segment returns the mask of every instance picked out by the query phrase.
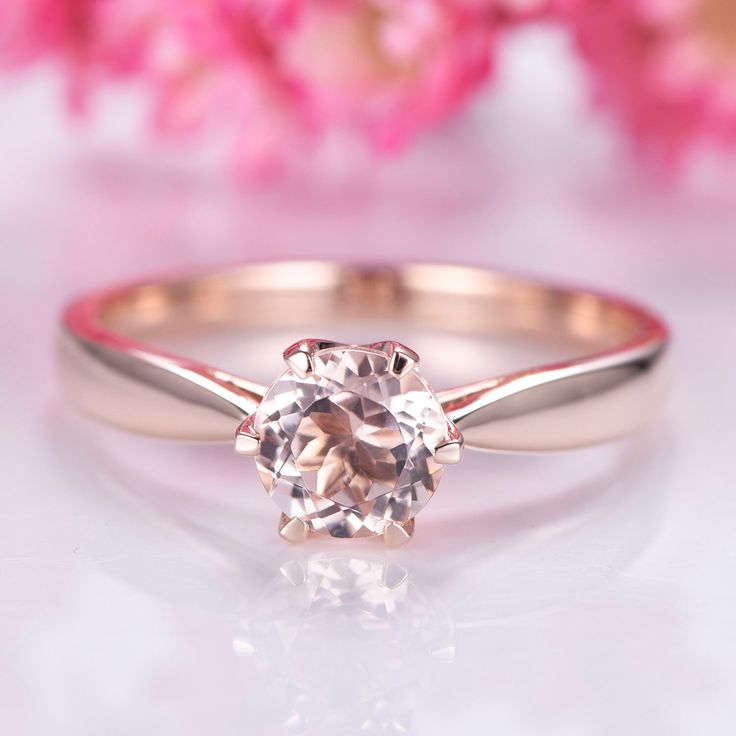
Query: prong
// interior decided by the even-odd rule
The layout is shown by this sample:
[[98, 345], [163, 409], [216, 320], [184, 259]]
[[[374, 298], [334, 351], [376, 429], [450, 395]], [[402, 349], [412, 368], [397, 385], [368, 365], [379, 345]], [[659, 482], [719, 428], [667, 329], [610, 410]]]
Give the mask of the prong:
[[310, 351], [307, 343], [297, 343], [286, 350], [283, 355], [286, 365], [300, 378], [305, 378], [314, 372], [314, 362], [312, 352]]
[[258, 454], [260, 450], [260, 438], [254, 427], [255, 413], [247, 417], [239, 426], [236, 432], [234, 449], [237, 454], [249, 456], [254, 456]]
[[394, 350], [390, 357], [389, 364], [389, 370], [394, 374], [400, 377], [404, 375], [417, 365], [419, 359], [417, 354], [402, 346], [397, 346]]
[[413, 518], [405, 522], [389, 522], [384, 528], [383, 533], [383, 537], [385, 545], [390, 548], [396, 548], [405, 544], [412, 537], [414, 530], [414, 520]]
[[280, 516], [279, 529], [279, 535], [285, 540], [291, 543], [296, 544], [300, 543], [306, 540], [309, 532], [309, 527], [303, 520], [298, 517], [289, 517], [284, 514]]
[[419, 363], [419, 357], [417, 353], [405, 345], [396, 341], [391, 340], [382, 342], [372, 343], [369, 347], [385, 352], [388, 356], [389, 360], [389, 370], [395, 375], [399, 377], [403, 376], [407, 373]]
[[320, 350], [331, 347], [336, 347], [339, 343], [332, 341], [320, 339], [303, 339], [291, 345], [284, 351], [283, 356], [284, 360], [289, 368], [300, 378], [305, 378], [313, 373], [314, 369], [314, 354]]
[[434, 456], [435, 461], [441, 464], [456, 464], [460, 462], [462, 458], [464, 446], [464, 441], [460, 432], [454, 424], [448, 420], [448, 425], [446, 437], [436, 445]]

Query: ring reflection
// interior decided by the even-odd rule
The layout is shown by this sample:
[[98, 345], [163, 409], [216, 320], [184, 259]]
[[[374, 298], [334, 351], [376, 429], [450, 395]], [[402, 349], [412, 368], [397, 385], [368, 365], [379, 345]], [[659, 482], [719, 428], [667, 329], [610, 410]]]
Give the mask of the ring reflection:
[[303, 556], [296, 554], [287, 557], [256, 601], [243, 610], [234, 640], [234, 649], [237, 655], [248, 658], [275, 699], [283, 706], [284, 725], [292, 733], [404, 733], [410, 731], [412, 714], [419, 693], [431, 688], [435, 668], [454, 659], [454, 629], [450, 617], [401, 564], [387, 558], [319, 553]]

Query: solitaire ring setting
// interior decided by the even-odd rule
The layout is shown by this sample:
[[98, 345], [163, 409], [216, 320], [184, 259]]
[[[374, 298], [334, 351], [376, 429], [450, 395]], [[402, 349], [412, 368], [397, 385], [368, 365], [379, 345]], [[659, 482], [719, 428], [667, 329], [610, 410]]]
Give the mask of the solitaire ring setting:
[[443, 410], [439, 401], [419, 372], [419, 356], [409, 348], [393, 341], [364, 345], [345, 345], [324, 340], [306, 339], [291, 346], [283, 353], [287, 369], [266, 392], [256, 412], [245, 419], [236, 433], [235, 451], [255, 456], [262, 483], [282, 511], [280, 533], [290, 541], [302, 541], [311, 530], [339, 537], [382, 536], [389, 546], [398, 546], [411, 536], [415, 517], [437, 489], [444, 464], [460, 462], [464, 439]]
[[[556, 286], [480, 268], [438, 264], [354, 265], [326, 262], [273, 262], [249, 264], [202, 276], [149, 282], [98, 292], [75, 300], [64, 312], [59, 343], [60, 371], [70, 402], [95, 419], [132, 431], [187, 441], [230, 441], [238, 454], [253, 457], [263, 486], [280, 511], [278, 530], [283, 539], [296, 544], [315, 534], [338, 538], [382, 537], [387, 546], [396, 548], [412, 538], [416, 517], [437, 490], [445, 467], [462, 461], [464, 447], [495, 451], [534, 452], [570, 449], [610, 440], [633, 432], [652, 416], [661, 401], [668, 332], [659, 317], [638, 305], [582, 289]], [[283, 351], [284, 370], [269, 386], [156, 348], [144, 339], [152, 330], [206, 329], [227, 324], [241, 329], [312, 329], [323, 334], [348, 324], [388, 321], [398, 333], [414, 327], [486, 338], [507, 334], [530, 340], [551, 339], [572, 347], [569, 359], [500, 375], [478, 376], [470, 383], [436, 392], [424, 377], [419, 354], [396, 338], [356, 344], [314, 337], [301, 337]]]

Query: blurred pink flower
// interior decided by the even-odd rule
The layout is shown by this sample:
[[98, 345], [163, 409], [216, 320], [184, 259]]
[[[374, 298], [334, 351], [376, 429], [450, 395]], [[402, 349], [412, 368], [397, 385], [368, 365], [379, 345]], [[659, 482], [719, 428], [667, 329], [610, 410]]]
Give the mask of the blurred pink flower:
[[493, 4], [498, 26], [513, 27], [524, 23], [547, 19], [553, 16], [555, 9], [555, 0], [494, 0]]
[[598, 102], [618, 112], [643, 152], [661, 163], [672, 164], [701, 142], [707, 141], [726, 146], [736, 143], [736, 0], [558, 0], [558, 6], [573, 24], [579, 49], [592, 65]]
[[135, 78], [143, 81], [151, 91], [154, 126], [162, 134], [188, 133], [204, 129], [228, 145], [237, 167], [251, 174], [269, 173], [319, 134], [335, 128], [359, 131], [377, 150], [388, 151], [401, 147], [424, 129], [453, 112], [489, 73], [495, 17], [490, 0], [187, 0], [0, 0], [0, 58], [7, 64], [22, 64], [46, 56], [61, 60], [69, 72], [71, 102], [80, 110], [95, 87], [107, 79]]
[[140, 71], [155, 16], [151, 11], [152, 4], [142, 0], [126, 0], [122, 2], [113, 2], [82, 0], [0, 0], [0, 59], [7, 65], [15, 66], [22, 65], [46, 56], [55, 56], [64, 64], [69, 74], [69, 96], [71, 105], [78, 110], [82, 107], [92, 86], [104, 76], [121, 77]]

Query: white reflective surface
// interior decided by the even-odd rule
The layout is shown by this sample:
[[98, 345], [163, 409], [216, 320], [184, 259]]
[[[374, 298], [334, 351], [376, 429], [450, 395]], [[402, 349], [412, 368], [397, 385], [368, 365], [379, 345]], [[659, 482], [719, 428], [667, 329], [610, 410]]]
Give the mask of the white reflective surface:
[[[500, 97], [398, 162], [365, 174], [331, 170], [316, 186], [298, 180], [256, 194], [230, 189], [213, 177], [132, 154], [113, 114], [83, 138], [50, 124], [46, 109], [55, 102], [47, 79], [6, 88], [2, 101], [0, 192], [2, 347], [2, 503], [0, 507], [0, 726], [6, 734], [377, 734], [643, 734], [652, 735], [731, 734], [736, 720], [736, 580], [733, 433], [736, 361], [736, 203], [728, 171], [663, 191], [625, 169], [605, 129], [584, 115], [575, 71], [564, 63], [561, 39], [531, 34], [510, 47]], [[276, 535], [277, 513], [261, 487], [252, 462], [223, 448], [181, 446], [123, 435], [67, 414], [54, 382], [53, 339], [58, 310], [69, 296], [88, 287], [162, 270], [185, 270], [256, 255], [361, 257], [427, 258], [487, 263], [590, 284], [645, 300], [671, 319], [675, 337], [672, 399], [665, 417], [633, 442], [563, 455], [532, 457], [467, 454], [417, 520], [415, 540], [392, 554], [374, 542], [323, 542], [288, 548]], [[273, 336], [255, 354], [215, 341], [199, 350], [232, 353], [228, 360], [259, 379], [276, 375], [287, 336]], [[464, 365], [445, 365], [445, 350], [391, 334], [418, 348], [434, 385], [465, 379]], [[500, 372], [531, 356], [457, 344], [455, 352], [492, 361]], [[548, 84], [528, 85], [547, 73]]]

